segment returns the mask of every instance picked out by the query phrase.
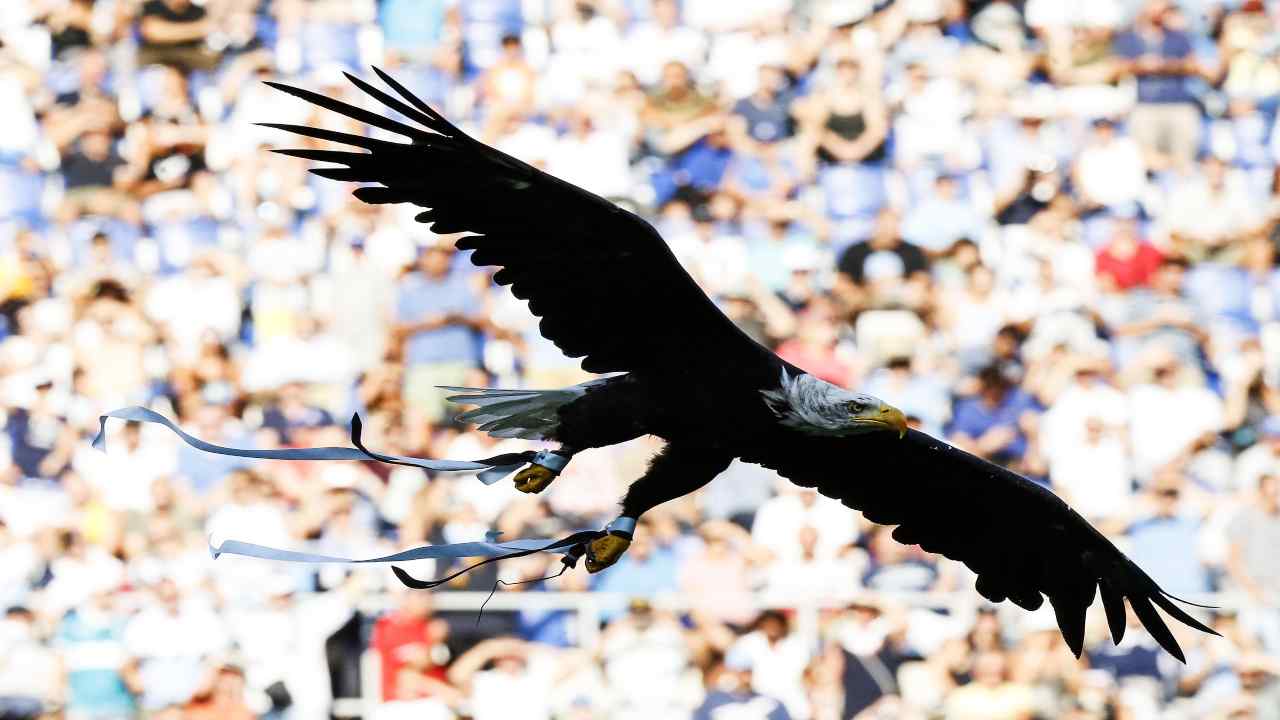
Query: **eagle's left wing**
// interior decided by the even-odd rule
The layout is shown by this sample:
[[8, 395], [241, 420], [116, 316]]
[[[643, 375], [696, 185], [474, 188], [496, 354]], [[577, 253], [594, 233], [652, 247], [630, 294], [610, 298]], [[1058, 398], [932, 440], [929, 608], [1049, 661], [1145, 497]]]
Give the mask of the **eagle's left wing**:
[[774, 469], [798, 485], [810, 487], [857, 510], [875, 523], [894, 526], [893, 539], [965, 563], [977, 576], [977, 592], [994, 603], [1008, 599], [1028, 610], [1038, 609], [1047, 595], [1066, 643], [1077, 657], [1082, 653], [1087, 609], [1099, 591], [1114, 641], [1119, 642], [1125, 630], [1125, 599], [1155, 640], [1172, 655], [1185, 662], [1181, 648], [1152, 604], [1181, 622], [1202, 631], [1217, 634], [1179, 608], [1150, 577], [1061, 499], [1036, 483], [913, 429], [902, 440], [883, 432], [836, 438], [794, 435], [773, 447], [743, 459]]

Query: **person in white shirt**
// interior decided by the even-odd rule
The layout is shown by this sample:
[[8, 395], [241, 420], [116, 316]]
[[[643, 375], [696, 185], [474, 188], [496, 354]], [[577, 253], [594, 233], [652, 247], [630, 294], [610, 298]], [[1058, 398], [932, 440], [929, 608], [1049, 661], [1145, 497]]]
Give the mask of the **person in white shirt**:
[[146, 513], [152, 509], [152, 489], [155, 482], [175, 472], [177, 467], [176, 449], [170, 443], [149, 436], [144, 443], [140, 422], [127, 422], [121, 427], [119, 440], [109, 439], [107, 452], [98, 451], [86, 444], [77, 449], [72, 461], [73, 468], [100, 493], [105, 504], [113, 510]]
[[[460, 656], [448, 669], [448, 680], [468, 694], [466, 714], [474, 720], [504, 720], [517, 717], [533, 720], [549, 720], [552, 716], [552, 691], [557, 678], [556, 663], [548, 656], [550, 649], [542, 650], [535, 644], [509, 637], [498, 637], [482, 641]], [[481, 669], [491, 661], [492, 668]]]
[[1135, 140], [1117, 133], [1114, 121], [1109, 118], [1100, 118], [1094, 121], [1089, 143], [1079, 154], [1074, 170], [1075, 181], [1086, 203], [1090, 205], [1110, 208], [1131, 206], [1138, 201], [1146, 185], [1146, 165], [1141, 148]]
[[1055, 490], [1065, 497], [1079, 513], [1090, 519], [1112, 517], [1124, 507], [1130, 495], [1132, 476], [1128, 451], [1127, 398], [1107, 381], [1100, 364], [1084, 360], [1077, 368], [1073, 378], [1055, 399], [1042, 417], [1040, 426], [1041, 446], [1049, 466], [1049, 474]]
[[184, 598], [175, 582], [166, 578], [159, 581], [152, 590], [154, 599], [130, 620], [124, 631], [123, 638], [127, 652], [140, 660], [139, 671], [144, 689], [141, 702], [144, 709], [154, 711], [173, 704], [181, 704], [189, 700], [204, 680], [204, 660], [215, 654], [225, 652], [230, 646], [230, 639], [222, 619], [200, 593]]
[[754, 692], [783, 701], [791, 718], [798, 720], [807, 720], [811, 715], [804, 685], [804, 673], [814, 652], [800, 635], [791, 632], [786, 616], [774, 609], [761, 614], [754, 624], [754, 629], [736, 641], [726, 652], [726, 661], [740, 662], [751, 667], [751, 685]]
[[355, 610], [354, 603], [365, 594], [366, 575], [354, 571], [338, 588], [327, 592], [299, 594], [297, 577], [283, 573], [277, 574], [256, 587], [261, 591], [257, 604], [240, 606], [227, 613], [227, 624], [246, 662], [246, 682], [257, 691], [280, 682], [287, 691], [291, 702], [284, 715], [285, 720], [305, 720], [329, 716], [332, 694], [325, 645], [327, 639], [350, 619]]
[[796, 540], [802, 528], [811, 527], [818, 533], [817, 556], [824, 558], [833, 557], [843, 548], [855, 542], [858, 536], [858, 529], [853, 511], [834, 500], [821, 496], [815, 491], [785, 483], [778, 495], [761, 505], [755, 516], [751, 531], [753, 541], [771, 551], [778, 562], [792, 562], [801, 558], [801, 550]]
[[568, 132], [557, 140], [548, 159], [548, 171], [558, 177], [606, 198], [627, 195], [631, 188], [629, 157], [630, 148], [627, 139], [618, 130], [598, 127], [591, 115], [584, 110], [574, 109], [568, 115]]
[[700, 66], [707, 50], [707, 41], [703, 32], [680, 22], [679, 3], [674, 0], [654, 0], [652, 7], [653, 20], [635, 25], [626, 36], [624, 46], [627, 50], [627, 66], [643, 85], [652, 86], [658, 82], [663, 68], [668, 62], [677, 61], [688, 67]]
[[1186, 366], [1170, 352], [1160, 347], [1149, 362], [1151, 380], [1138, 383], [1129, 389], [1130, 424], [1135, 475], [1142, 481], [1148, 480], [1159, 471], [1176, 462], [1191, 461], [1211, 444], [1222, 429], [1224, 408], [1221, 399], [1205, 386], [1194, 369]]

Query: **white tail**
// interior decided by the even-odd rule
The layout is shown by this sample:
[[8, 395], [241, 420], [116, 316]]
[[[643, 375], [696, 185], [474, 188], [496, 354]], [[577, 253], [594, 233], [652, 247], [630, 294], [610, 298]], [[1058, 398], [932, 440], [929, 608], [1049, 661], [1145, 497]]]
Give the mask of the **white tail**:
[[458, 416], [459, 421], [479, 424], [479, 429], [497, 438], [518, 438], [532, 440], [552, 440], [559, 424], [558, 409], [586, 394], [587, 388], [603, 380], [594, 380], [589, 382], [557, 390], [518, 390], [443, 386], [439, 388], [457, 393], [446, 398], [453, 403], [479, 406]]

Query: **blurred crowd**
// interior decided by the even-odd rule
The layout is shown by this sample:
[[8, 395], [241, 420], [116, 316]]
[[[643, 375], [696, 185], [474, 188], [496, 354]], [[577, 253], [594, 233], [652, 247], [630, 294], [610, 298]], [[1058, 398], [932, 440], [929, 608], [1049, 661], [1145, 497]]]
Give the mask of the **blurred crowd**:
[[[1280, 123], [1280, 2], [1249, 0], [231, 0], [23, 0], [0, 2], [0, 708], [0, 718], [323, 718], [367, 687], [371, 718], [858, 718], [1280, 718]], [[538, 334], [534, 317], [405, 208], [359, 204], [342, 185], [308, 176], [304, 162], [266, 152], [298, 141], [254, 122], [289, 122], [364, 132], [261, 84], [272, 77], [361, 103], [340, 73], [378, 64], [476, 137], [646, 216], [732, 320], [802, 369], [902, 407], [916, 426], [1052, 487], [1173, 593], [1220, 606], [1202, 615], [1223, 637], [1179, 632], [1188, 664], [1165, 657], [1135, 622], [1117, 649], [1093, 615], [1083, 659], [1070, 657], [1049, 610], [1028, 614], [979, 604], [965, 567], [893, 542], [887, 530], [754, 466], [736, 465], [700, 493], [649, 513], [622, 562], [594, 577], [538, 555], [484, 567], [442, 589], [526, 594], [529, 608], [476, 614], [436, 608], [436, 595], [403, 590], [385, 570], [295, 567], [208, 555], [209, 535], [346, 556], [485, 536], [548, 537], [604, 523], [656, 445], [648, 440], [582, 454], [544, 496], [396, 466], [251, 461], [199, 453], [153, 425], [110, 424], [106, 454], [89, 447], [100, 411], [148, 405], [210, 443], [259, 448], [346, 445], [351, 414], [362, 415], [367, 445], [387, 453], [469, 459], [527, 447], [460, 427], [435, 385], [558, 388], [586, 377]], [[584, 627], [572, 603], [533, 603], [534, 595], [599, 592], [601, 627]], [[406, 568], [421, 578], [450, 570], [422, 560]]]

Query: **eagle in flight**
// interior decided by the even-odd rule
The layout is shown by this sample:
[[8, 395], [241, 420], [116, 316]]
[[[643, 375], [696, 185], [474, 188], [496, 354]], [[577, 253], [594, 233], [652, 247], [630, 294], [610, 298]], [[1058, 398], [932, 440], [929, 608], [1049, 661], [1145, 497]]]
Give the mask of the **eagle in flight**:
[[902, 412], [873, 397], [832, 385], [791, 365], [738, 329], [696, 284], [652, 226], [631, 212], [471, 138], [389, 76], [374, 68], [390, 93], [348, 73], [356, 87], [409, 121], [404, 122], [300, 88], [268, 82], [285, 93], [405, 139], [401, 142], [301, 125], [263, 123], [267, 126], [353, 149], [276, 149], [285, 155], [337, 165], [310, 170], [323, 178], [363, 184], [353, 194], [366, 204], [409, 203], [426, 209], [415, 217], [440, 234], [465, 233], [455, 244], [478, 266], [499, 266], [492, 279], [528, 303], [543, 335], [590, 372], [613, 375], [569, 388], [543, 391], [453, 388], [456, 402], [477, 406], [460, 417], [496, 436], [552, 441], [559, 449], [542, 452], [514, 478], [519, 490], [538, 493], [549, 485], [576, 453], [654, 434], [666, 444], [622, 498], [621, 514], [587, 550], [587, 569], [594, 573], [616, 562], [629, 546], [638, 519], [651, 508], [707, 485], [735, 459], [759, 464], [862, 513], [872, 522], [896, 526], [892, 538], [963, 563], [977, 575], [976, 589], [985, 599], [1037, 610], [1047, 596], [1064, 639], [1077, 658], [1083, 650], [1087, 609], [1098, 593], [1115, 643], [1126, 631], [1125, 601], [1161, 647], [1183, 661], [1182, 650], [1155, 607], [1192, 628], [1214, 632], [1170, 601], [1172, 597], [1073, 509], [1043, 486], [908, 427]]

